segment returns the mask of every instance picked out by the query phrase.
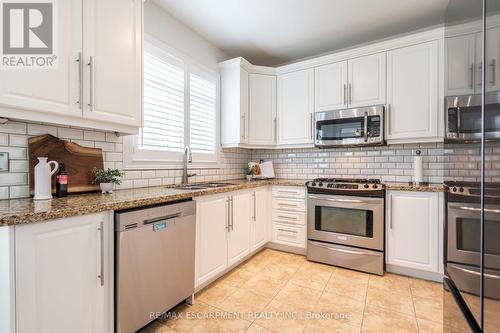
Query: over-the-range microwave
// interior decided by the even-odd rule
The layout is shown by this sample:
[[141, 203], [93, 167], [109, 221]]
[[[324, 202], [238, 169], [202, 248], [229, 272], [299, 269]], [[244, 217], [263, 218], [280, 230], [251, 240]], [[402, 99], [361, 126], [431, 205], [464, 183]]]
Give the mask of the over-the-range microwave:
[[345, 146], [384, 145], [384, 106], [380, 105], [361, 108], [338, 110], [319, 112], [315, 112], [315, 146], [322, 148]]

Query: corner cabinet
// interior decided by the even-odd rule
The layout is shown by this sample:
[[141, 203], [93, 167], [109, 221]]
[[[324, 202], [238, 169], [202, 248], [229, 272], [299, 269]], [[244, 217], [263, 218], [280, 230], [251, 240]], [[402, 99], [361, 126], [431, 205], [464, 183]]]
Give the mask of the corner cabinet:
[[387, 102], [386, 117], [387, 139], [388, 143], [403, 143], [407, 140], [414, 142], [419, 140], [422, 142], [439, 141], [438, 127], [440, 123], [441, 107], [440, 103], [442, 90], [439, 84], [439, 41], [429, 42], [393, 50], [387, 52]]
[[442, 193], [432, 192], [390, 191], [387, 194], [386, 208], [387, 224], [387, 241], [386, 258], [387, 264], [407, 268], [435, 273], [440, 273], [442, 260], [442, 225], [442, 212], [443, 200]]
[[112, 212], [107, 212], [33, 224], [15, 226], [15, 270], [16, 281], [15, 285], [16, 333], [63, 333], [70, 332], [93, 333], [105, 333], [113, 331], [113, 227]]
[[277, 106], [278, 114], [277, 118], [278, 126], [278, 145], [292, 145], [313, 144], [314, 109], [314, 69], [307, 69], [279, 75], [277, 81], [277, 88], [278, 102]]
[[40, 70], [3, 70], [0, 79], [0, 112], [3, 117], [31, 121], [41, 121], [49, 123], [85, 127], [124, 133], [135, 133], [142, 125], [142, 84], [143, 0], [122, 1], [118, 0], [101, 1], [93, 0], [74, 1], [70, 0], [59, 3], [56, 17], [58, 28], [57, 68]]
[[276, 142], [276, 76], [272, 75], [254, 74], [249, 74], [249, 105], [248, 128], [248, 141], [249, 145], [262, 146], [273, 146]]

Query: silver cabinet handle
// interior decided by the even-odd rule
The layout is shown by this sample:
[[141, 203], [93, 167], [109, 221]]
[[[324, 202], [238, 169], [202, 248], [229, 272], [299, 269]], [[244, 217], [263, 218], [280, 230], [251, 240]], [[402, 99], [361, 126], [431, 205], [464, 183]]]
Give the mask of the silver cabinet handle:
[[234, 229], [234, 211], [233, 200], [233, 196], [231, 196], [230, 199], [230, 207], [231, 212], [230, 217], [230, 226], [232, 232]]
[[349, 83], [348, 87], [348, 91], [349, 99], [348, 97], [349, 101], [349, 104], [352, 104], [352, 85], [353, 84]]
[[274, 117], [274, 141], [277, 142], [277, 117]]
[[311, 112], [310, 117], [310, 138], [313, 139], [314, 125], [314, 116]]
[[246, 114], [242, 114], [243, 125], [242, 138], [243, 139], [247, 138], [246, 137]]
[[284, 232], [290, 233], [297, 234], [297, 231], [290, 230], [284, 229], [278, 229], [279, 231]]
[[390, 195], [389, 194], [388, 207], [388, 215], [389, 223], [389, 227], [392, 231], [393, 228], [392, 215], [392, 208], [391, 210], [392, 205], [391, 204], [392, 200], [392, 196]]
[[310, 241], [310, 243], [311, 243], [316, 246], [321, 247], [334, 251], [344, 253], [359, 255], [366, 255], [375, 256], [379, 256], [379, 254], [372, 253], [368, 252], [364, 252], [349, 250], [345, 249], [335, 248], [319, 243]]
[[347, 105], [347, 86], [345, 83], [343, 86], [343, 105]]
[[[480, 74], [479, 76], [481, 79], [482, 75], [482, 61], [478, 66], [478, 70]], [[478, 85], [480, 86], [482, 85], [482, 81], [480, 80], [479, 79]], [[486, 79], [485, 80], [486, 82]]]
[[230, 201], [229, 196], [226, 200], [226, 228], [229, 233], [230, 231]]
[[276, 217], [290, 220], [298, 220], [298, 218], [296, 217], [292, 217], [280, 215], [279, 215]]
[[368, 140], [368, 114], [366, 111], [364, 114], [364, 141], [367, 142]]
[[490, 66], [491, 66], [492, 72], [492, 78], [490, 82], [493, 87], [496, 83], [496, 60], [494, 59], [492, 59]]
[[253, 192], [253, 220], [256, 221], [256, 194], [257, 193]]
[[100, 286], [104, 286], [105, 273], [104, 264], [104, 224], [101, 220], [98, 230], [100, 234], [100, 275], [99, 273], [98, 277], [100, 280]]
[[279, 206], [292, 207], [298, 207], [298, 205], [294, 204], [288, 204], [279, 202], [277, 203]]
[[472, 63], [469, 67], [470, 75], [470, 88], [473, 88], [474, 84], [474, 66]]
[[90, 74], [89, 78], [90, 84], [90, 99], [88, 104], [90, 111], [93, 111], [94, 109], [94, 60], [93, 56], [90, 56], [88, 65], [89, 67]]
[[290, 190], [279, 190], [276, 192], [281, 193], [290, 194], [288, 193], [292, 194], [296, 194], [297, 192], [298, 191]]
[[83, 67], [82, 52], [78, 52], [78, 57], [76, 61], [78, 64], [78, 68], [79, 92], [79, 97], [77, 103], [79, 104], [79, 108], [82, 109], [83, 108], [83, 104], [82, 100], [83, 96]]

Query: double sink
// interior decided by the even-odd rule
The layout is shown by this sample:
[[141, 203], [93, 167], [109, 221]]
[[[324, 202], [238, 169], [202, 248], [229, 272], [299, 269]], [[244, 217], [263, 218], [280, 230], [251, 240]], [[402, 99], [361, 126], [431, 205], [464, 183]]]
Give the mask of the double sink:
[[203, 184], [181, 185], [176, 186], [173, 188], [180, 190], [197, 190], [208, 189], [219, 188], [233, 185], [235, 184], [229, 183], [201, 183]]

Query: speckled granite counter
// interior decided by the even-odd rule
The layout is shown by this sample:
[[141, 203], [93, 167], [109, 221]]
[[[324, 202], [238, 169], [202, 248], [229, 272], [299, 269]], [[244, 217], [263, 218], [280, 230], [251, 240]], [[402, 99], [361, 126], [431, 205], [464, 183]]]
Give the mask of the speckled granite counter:
[[55, 198], [51, 200], [35, 201], [27, 199], [0, 200], [0, 226], [41, 222], [48, 220], [68, 217], [111, 210], [120, 210], [164, 203], [205, 195], [215, 194], [268, 185], [303, 186], [307, 180], [293, 180], [274, 179], [270, 180], [247, 181], [243, 180], [228, 180], [232, 185], [220, 188], [214, 188], [198, 190], [182, 190], [166, 186], [132, 189], [114, 191], [114, 193], [105, 195], [97, 193], [78, 195], [71, 195], [65, 198]]
[[430, 192], [444, 192], [445, 188], [446, 187], [442, 184], [436, 183], [432, 183], [425, 185], [415, 185], [407, 183], [385, 183], [386, 187], [386, 189], [391, 190], [407, 191]]

